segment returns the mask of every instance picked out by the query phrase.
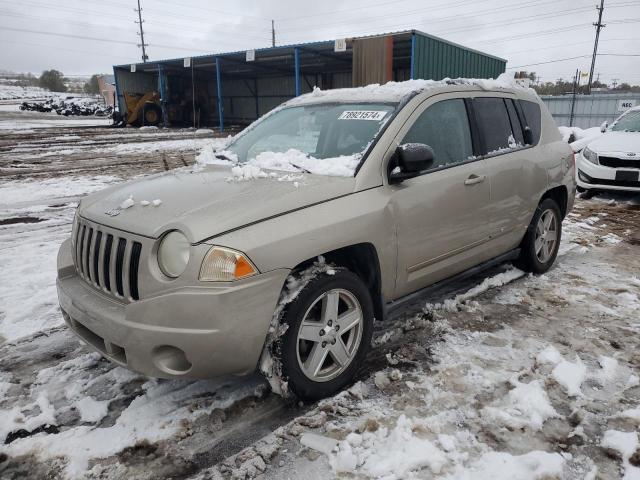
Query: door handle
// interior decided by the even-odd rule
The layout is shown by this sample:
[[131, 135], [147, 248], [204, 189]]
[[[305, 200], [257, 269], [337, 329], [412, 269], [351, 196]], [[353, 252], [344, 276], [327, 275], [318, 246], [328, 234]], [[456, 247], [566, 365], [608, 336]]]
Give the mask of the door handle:
[[486, 177], [486, 175], [481, 175], [471, 174], [464, 182], [465, 185], [472, 185], [481, 183], [485, 181]]

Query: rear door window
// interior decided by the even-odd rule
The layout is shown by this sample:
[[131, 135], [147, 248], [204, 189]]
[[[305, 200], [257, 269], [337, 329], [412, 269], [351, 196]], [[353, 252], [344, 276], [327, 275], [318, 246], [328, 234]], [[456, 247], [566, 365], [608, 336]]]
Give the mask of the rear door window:
[[491, 154], [500, 153], [505, 150], [517, 147], [517, 142], [513, 134], [511, 123], [505, 102], [502, 98], [475, 98], [473, 102], [476, 116], [479, 126], [485, 140], [486, 154]]
[[430, 106], [421, 114], [408, 131], [401, 143], [422, 143], [430, 146], [434, 152], [434, 162], [433, 169], [467, 161], [473, 157], [473, 150], [471, 134], [465, 103], [462, 99], [442, 100]]
[[523, 100], [519, 100], [519, 103], [522, 109], [526, 126], [531, 129], [533, 136], [533, 145], [535, 145], [539, 142], [541, 134], [541, 113], [539, 103]]

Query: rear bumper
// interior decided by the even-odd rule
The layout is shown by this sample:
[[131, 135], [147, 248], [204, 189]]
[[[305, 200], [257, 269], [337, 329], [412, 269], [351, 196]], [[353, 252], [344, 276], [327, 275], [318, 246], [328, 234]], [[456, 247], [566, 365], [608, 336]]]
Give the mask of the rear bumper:
[[582, 188], [587, 189], [610, 190], [640, 192], [640, 182], [628, 182], [616, 180], [616, 172], [621, 171], [630, 170], [636, 172], [639, 170], [612, 168], [594, 164], [583, 159], [581, 154], [577, 162], [576, 177], [577, 185]]
[[288, 270], [276, 270], [241, 281], [228, 284], [204, 284], [168, 291], [154, 297], [127, 304], [117, 302], [92, 288], [74, 272], [68, 241], [62, 244], [58, 258], [58, 275], [57, 286], [60, 305], [67, 324], [84, 342], [117, 364], [152, 377], [171, 378], [181, 377], [194, 378], [209, 378], [222, 375], [251, 373], [256, 368], [273, 314]]

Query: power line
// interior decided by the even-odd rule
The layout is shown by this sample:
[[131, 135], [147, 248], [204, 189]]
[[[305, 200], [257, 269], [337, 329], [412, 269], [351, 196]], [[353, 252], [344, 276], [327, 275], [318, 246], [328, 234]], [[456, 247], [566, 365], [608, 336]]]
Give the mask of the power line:
[[596, 33], [594, 42], [594, 46], [591, 64], [588, 84], [587, 91], [590, 92], [592, 83], [596, 60], [599, 37], [601, 29], [606, 25], [602, 25], [602, 17], [604, 9], [604, 0], [601, 0], [600, 7], [597, 7], [598, 13], [598, 22], [593, 24], [596, 26]]
[[[536, 48], [536, 51], [546, 50], [550, 50], [558, 48], [562, 48], [588, 44], [592, 43], [589, 39], [589, 41], [578, 42], [572, 43], [558, 44], [540, 48]], [[626, 41], [640, 41], [640, 38], [617, 38], [615, 39], [604, 39], [600, 42]], [[510, 55], [522, 53], [531, 53], [531, 48], [525, 49], [527, 50], [522, 50], [502, 52], [501, 55]]]
[[[108, 43], [112, 43], [126, 45], [132, 45], [139, 46], [136, 42], [122, 40], [118, 40], [111, 38], [106, 38], [63, 33], [40, 31], [28, 29], [17, 28], [2, 26], [4, 30], [52, 36], [70, 38], [86, 40], [90, 40]], [[154, 44], [156, 47], [193, 52], [194, 50], [209, 54], [211, 52], [189, 48], [179, 47], [168, 45], [158, 44]]]
[[[81, 9], [74, 7], [69, 7], [62, 5], [55, 5], [28, 0], [29, 1], [22, 0], [20, 6], [35, 6], [62, 13], [84, 14], [93, 18], [108, 18], [116, 20], [130, 20], [130, 17], [107, 12], [103, 12], [94, 10]], [[171, 28], [185, 28], [194, 31], [198, 31], [206, 34], [211, 33], [210, 29], [204, 30], [193, 27], [193, 22], [202, 23], [202, 17], [186, 16], [171, 12], [172, 22], [157, 20], [147, 13], [147, 18], [153, 21], [154, 25], [165, 26]], [[241, 38], [250, 38], [262, 40], [264, 41], [265, 37], [260, 37], [245, 33], [240, 35], [235, 31], [225, 29], [224, 27], [216, 26], [216, 31], [231, 33]], [[0, 3], [6, 3], [15, 4], [11, 0], [0, 0]], [[65, 18], [60, 20], [71, 22]], [[165, 14], [160, 18], [166, 18]], [[186, 19], [186, 21], [180, 19]]]
[[[439, 18], [433, 18], [429, 19], [429, 25], [452, 21], [458, 21], [462, 19], [470, 19], [477, 18], [478, 15], [492, 13], [498, 13], [529, 8], [537, 8], [544, 5], [552, 4], [557, 5], [557, 0], [548, 1], [525, 2], [505, 7], [494, 7], [467, 12], [463, 15], [452, 15]], [[381, 16], [358, 18], [357, 22], [366, 22], [371, 20], [386, 21], [392, 18], [409, 16], [413, 16], [421, 12], [433, 13], [433, 8], [421, 8], [403, 12]], [[280, 29], [282, 31], [290, 31], [303, 30], [312, 27], [332, 26], [336, 25], [353, 23], [353, 19], [325, 24], [321, 24], [315, 23], [311, 25], [301, 25]], [[573, 9], [574, 14], [576, 12], [590, 10], [590, 7], [586, 6], [578, 9]], [[550, 15], [558, 12], [549, 12]], [[459, 5], [467, 3], [462, 1]], [[448, 8], [453, 7], [449, 3]], [[510, 20], [503, 20], [505, 22]], [[477, 4], [477, 2], [472, 3]]]
[[578, 59], [591, 57], [589, 56], [591, 55], [583, 55], [579, 56], [569, 57], [566, 58], [558, 59], [542, 62], [535, 63], [516, 66], [511, 67], [507, 67], [507, 69], [514, 69], [528, 67], [533, 66], [544, 65], [549, 64]]
[[[117, 32], [122, 32], [123, 36], [131, 30], [110, 26], [112, 25], [97, 25], [99, 24], [64, 19], [65, 24], [76, 26], [89, 29], [94, 33], [97, 28], [101, 28], [108, 29], [110, 34]], [[31, 15], [21, 13], [7, 12], [3, 12], [3, 17], [12, 17], [24, 19], [32, 19], [46, 21], [49, 26], [51, 23], [51, 17]], [[145, 28], [145, 33], [149, 31], [156, 32], [164, 37], [170, 37], [178, 39], [178, 37], [167, 33], [161, 29], [157, 30], [153, 28]], [[224, 40], [215, 39], [215, 43], [219, 45], [228, 45], [234, 49], [238, 48], [236, 42], [228, 42]], [[209, 51], [199, 50], [193, 47], [192, 51], [201, 51], [204, 53], [209, 53]], [[155, 42], [154, 46], [158, 46]], [[155, 24], [159, 23], [154, 21]], [[4, 28], [1, 25], [0, 28]]]
[[148, 46], [145, 42], [144, 37], [143, 24], [144, 20], [142, 18], [142, 9], [140, 5], [140, 0], [137, 0], [138, 9], [134, 9], [138, 14], [138, 19], [135, 23], [139, 24], [139, 35], [141, 39], [141, 43], [137, 45], [142, 48], [142, 59], [143, 63], [146, 63], [149, 57], [146, 53], [146, 47]]

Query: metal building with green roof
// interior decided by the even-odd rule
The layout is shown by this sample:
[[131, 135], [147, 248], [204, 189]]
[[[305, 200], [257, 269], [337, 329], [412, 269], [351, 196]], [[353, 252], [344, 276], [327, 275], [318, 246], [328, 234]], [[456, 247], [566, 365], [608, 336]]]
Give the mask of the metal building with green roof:
[[242, 127], [288, 99], [312, 91], [315, 86], [324, 89], [343, 88], [411, 79], [478, 78], [495, 78], [505, 71], [507, 60], [474, 50], [416, 30], [306, 43], [140, 63], [114, 66], [118, 105], [121, 112], [126, 110], [124, 94], [142, 94], [152, 91], [159, 92], [164, 121], [167, 126], [217, 127], [223, 130], [225, 126]]

